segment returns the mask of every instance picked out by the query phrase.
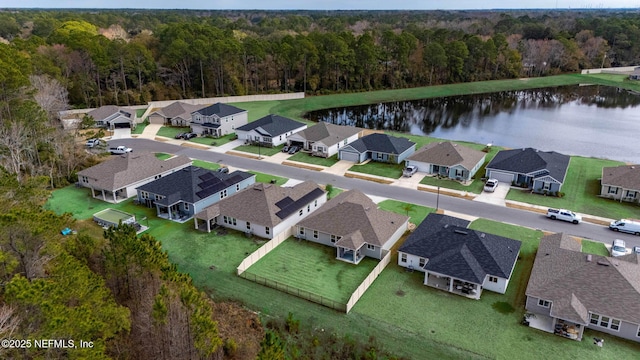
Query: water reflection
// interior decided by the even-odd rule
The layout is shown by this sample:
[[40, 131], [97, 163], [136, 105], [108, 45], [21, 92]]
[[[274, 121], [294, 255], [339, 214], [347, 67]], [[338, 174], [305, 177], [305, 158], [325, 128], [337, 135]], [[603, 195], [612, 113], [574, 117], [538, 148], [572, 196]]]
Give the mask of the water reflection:
[[545, 150], [563, 151], [569, 154], [610, 158], [627, 161], [640, 162], [640, 155], [635, 147], [635, 135], [640, 133], [640, 115], [637, 108], [640, 104], [640, 96], [621, 89], [599, 86], [568, 86], [564, 87], [525, 90], [386, 103], [331, 109], [313, 112], [308, 115], [311, 120], [376, 129], [391, 130], [421, 135], [428, 135], [447, 139], [472, 141], [482, 143], [489, 142], [508, 147], [535, 147]]

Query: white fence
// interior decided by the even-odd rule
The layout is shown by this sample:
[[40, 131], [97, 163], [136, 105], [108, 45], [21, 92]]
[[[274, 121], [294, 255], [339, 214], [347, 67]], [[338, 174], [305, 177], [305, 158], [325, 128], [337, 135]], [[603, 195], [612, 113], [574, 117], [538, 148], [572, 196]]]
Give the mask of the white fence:
[[237, 268], [237, 274], [242, 275], [248, 268], [254, 264], [264, 256], [274, 249], [292, 235], [293, 231], [293, 227], [290, 227], [266, 243], [243, 260]]
[[389, 250], [386, 255], [382, 259], [352, 294], [347, 303], [346, 308], [346, 313], [348, 313], [379, 275], [386, 267], [390, 263], [391, 257], [391, 253]]
[[584, 69], [581, 72], [581, 74], [596, 74], [600, 73], [617, 74], [629, 74], [633, 72], [637, 66], [629, 66], [625, 67], [620, 67], [606, 68]]

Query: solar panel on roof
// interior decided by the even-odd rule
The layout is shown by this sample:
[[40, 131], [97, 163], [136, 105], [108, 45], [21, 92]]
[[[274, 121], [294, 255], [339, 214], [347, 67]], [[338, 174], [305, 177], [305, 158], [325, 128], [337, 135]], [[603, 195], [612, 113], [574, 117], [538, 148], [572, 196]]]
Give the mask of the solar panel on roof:
[[282, 209], [293, 203], [294, 201], [291, 197], [287, 196], [281, 200], [275, 203], [275, 204], [278, 208]]
[[208, 197], [213, 194], [217, 192], [218, 190], [214, 188], [207, 188], [200, 191], [196, 192], [196, 195], [201, 199]]
[[281, 219], [284, 219], [293, 213], [301, 209], [302, 208], [313, 199], [321, 195], [323, 192], [320, 188], [315, 188], [314, 190], [305, 195], [299, 199], [291, 203], [284, 208], [280, 211], [276, 213], [276, 216]]
[[204, 189], [205, 188], [211, 187], [219, 184], [223, 181], [217, 178], [213, 178], [211, 179], [198, 184], [199, 187]]
[[216, 176], [209, 172], [208, 172], [204, 174], [199, 176], [199, 179], [204, 180], [202, 181], [210, 180], [210, 179], [215, 177]]

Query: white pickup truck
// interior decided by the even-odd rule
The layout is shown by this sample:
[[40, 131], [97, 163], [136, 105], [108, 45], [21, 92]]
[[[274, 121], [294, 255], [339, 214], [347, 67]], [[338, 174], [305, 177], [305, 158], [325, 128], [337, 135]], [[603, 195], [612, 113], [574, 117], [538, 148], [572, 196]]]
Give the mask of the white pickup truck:
[[564, 209], [554, 209], [550, 208], [547, 212], [546, 216], [553, 220], [561, 220], [571, 222], [574, 224], [578, 224], [583, 221], [581, 216], [571, 211]]
[[118, 155], [119, 154], [123, 154], [127, 153], [132, 152], [132, 149], [125, 146], [119, 146], [115, 147], [111, 147], [109, 148], [109, 152], [112, 154]]

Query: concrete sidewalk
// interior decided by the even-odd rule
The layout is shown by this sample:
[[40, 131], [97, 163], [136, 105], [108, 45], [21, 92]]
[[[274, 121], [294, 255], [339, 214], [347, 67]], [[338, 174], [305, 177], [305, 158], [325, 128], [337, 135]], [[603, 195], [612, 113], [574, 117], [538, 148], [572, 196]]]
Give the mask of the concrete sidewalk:
[[506, 206], [505, 199], [510, 189], [510, 185], [505, 183], [498, 183], [498, 187], [496, 188], [494, 192], [486, 192], [484, 191], [473, 199], [476, 201], [498, 205], [502, 206]]

